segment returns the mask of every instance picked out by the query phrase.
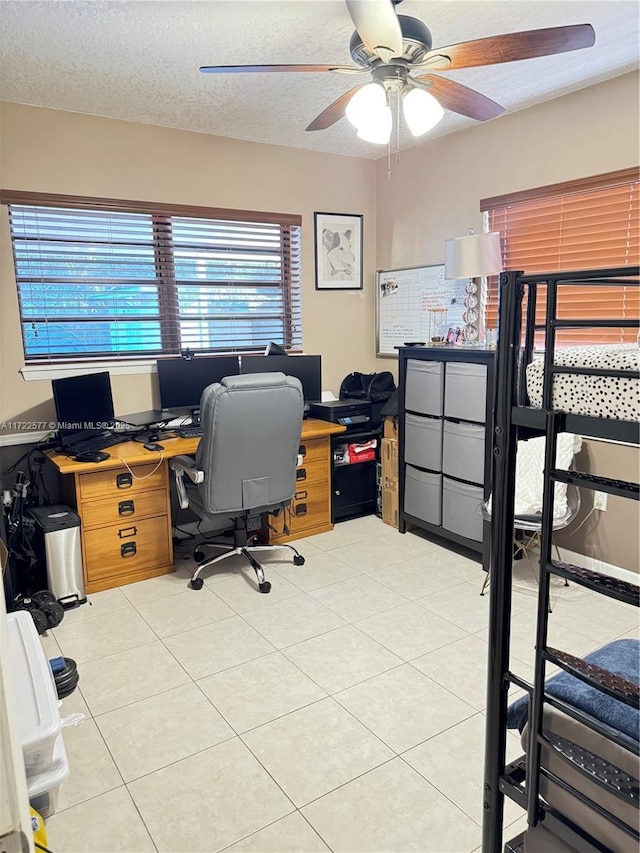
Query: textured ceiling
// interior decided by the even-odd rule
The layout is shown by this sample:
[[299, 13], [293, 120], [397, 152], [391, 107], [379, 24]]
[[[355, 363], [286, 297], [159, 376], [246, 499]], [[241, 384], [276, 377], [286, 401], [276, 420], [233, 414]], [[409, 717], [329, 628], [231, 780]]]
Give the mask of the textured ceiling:
[[[202, 75], [197, 69], [202, 65], [258, 63], [351, 63], [348, 46], [353, 26], [343, 0], [124, 0], [76, 0], [72, 2], [16, 0], [0, 0], [0, 96], [5, 100], [189, 130], [233, 138], [368, 158], [382, 157], [386, 149], [359, 140], [345, 118], [328, 130], [306, 133], [305, 126], [332, 101], [354, 84], [356, 79], [333, 73]], [[422, 19], [432, 32], [434, 47], [510, 32], [577, 23], [592, 23], [597, 34], [593, 48], [566, 54], [454, 72], [444, 75], [482, 92], [512, 112], [638, 68], [639, 4], [625, 0], [528, 2], [518, 0], [405, 0], [398, 12]], [[442, 135], [477, 124], [472, 120], [449, 112], [429, 137]], [[416, 143], [402, 130], [401, 148]]]

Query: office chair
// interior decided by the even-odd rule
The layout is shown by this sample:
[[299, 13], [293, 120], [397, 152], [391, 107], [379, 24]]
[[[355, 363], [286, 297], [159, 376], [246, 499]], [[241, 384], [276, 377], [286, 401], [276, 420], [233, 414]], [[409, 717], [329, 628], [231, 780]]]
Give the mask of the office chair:
[[[202, 570], [234, 554], [241, 554], [256, 571], [260, 593], [268, 593], [272, 586], [265, 578], [263, 568], [249, 551], [290, 548], [295, 565], [303, 565], [305, 560], [293, 546], [287, 544], [259, 545], [255, 541], [266, 514], [284, 514], [295, 492], [297, 462], [303, 414], [303, 396], [301, 382], [280, 372], [230, 376], [205, 388], [201, 398], [200, 415], [203, 432], [195, 457], [179, 456], [171, 460], [181, 508], [191, 507], [202, 520], [214, 523], [216, 532], [233, 532], [233, 544], [202, 542], [193, 553], [198, 564], [191, 577], [190, 587], [197, 590], [203, 587]], [[209, 544], [227, 549], [225, 553], [206, 560], [201, 547]], [[185, 475], [191, 483], [185, 483]]]
[[[543, 473], [545, 445], [544, 436], [517, 442], [516, 476], [514, 506], [513, 559], [520, 559], [529, 555], [529, 550], [539, 551], [542, 525]], [[552, 534], [568, 526], [578, 515], [580, 508], [580, 492], [576, 486], [556, 483], [555, 490]], [[555, 468], [567, 470], [573, 467], [574, 456], [581, 450], [581, 436], [561, 432], [558, 436]], [[480, 506], [480, 513], [485, 520], [491, 520], [491, 497]], [[490, 579], [489, 570], [484, 579], [480, 595], [483, 595]], [[560, 561], [560, 553], [552, 537], [552, 544]]]

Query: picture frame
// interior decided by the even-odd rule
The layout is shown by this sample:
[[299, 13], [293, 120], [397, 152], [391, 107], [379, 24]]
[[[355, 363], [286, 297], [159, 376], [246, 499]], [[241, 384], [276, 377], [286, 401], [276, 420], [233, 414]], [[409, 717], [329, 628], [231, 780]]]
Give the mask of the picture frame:
[[350, 214], [314, 212], [314, 223], [316, 290], [363, 290], [363, 216]]

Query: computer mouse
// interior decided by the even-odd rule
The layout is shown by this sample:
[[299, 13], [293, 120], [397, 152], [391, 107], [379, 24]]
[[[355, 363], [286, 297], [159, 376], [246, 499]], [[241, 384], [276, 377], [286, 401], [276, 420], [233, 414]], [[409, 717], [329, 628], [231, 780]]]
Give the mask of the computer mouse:
[[100, 451], [89, 451], [78, 454], [75, 458], [75, 461], [83, 463], [88, 462], [93, 462], [95, 463], [103, 461], [109, 458], [110, 454]]

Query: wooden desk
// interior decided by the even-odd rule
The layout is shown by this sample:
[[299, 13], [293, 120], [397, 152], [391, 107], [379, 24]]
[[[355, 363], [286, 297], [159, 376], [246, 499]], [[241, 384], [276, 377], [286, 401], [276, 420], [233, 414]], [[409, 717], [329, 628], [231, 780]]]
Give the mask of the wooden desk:
[[[91, 593], [171, 572], [174, 568], [168, 460], [175, 456], [194, 454], [200, 440], [196, 438], [162, 439], [163, 453], [148, 451], [138, 442], [127, 441], [107, 449], [110, 458], [100, 463], [80, 463], [56, 452], [48, 453], [49, 458], [61, 473], [63, 501], [77, 509], [82, 521], [81, 529], [85, 591]], [[265, 538], [272, 543], [283, 542], [331, 530], [331, 478], [330, 435], [345, 431], [345, 427], [314, 419], [303, 420], [300, 444], [301, 463], [297, 470], [297, 488], [287, 516], [289, 534], [283, 534], [283, 517], [269, 519], [275, 531], [265, 529]]]

